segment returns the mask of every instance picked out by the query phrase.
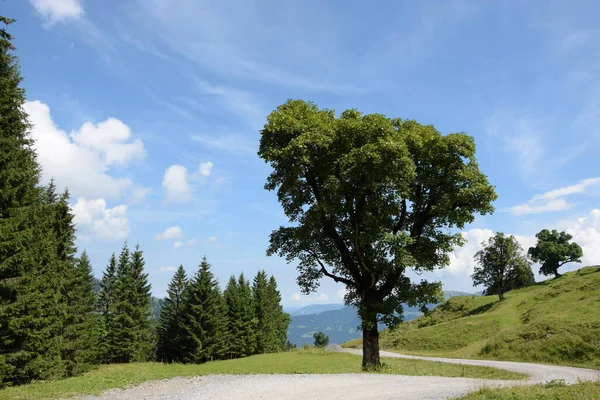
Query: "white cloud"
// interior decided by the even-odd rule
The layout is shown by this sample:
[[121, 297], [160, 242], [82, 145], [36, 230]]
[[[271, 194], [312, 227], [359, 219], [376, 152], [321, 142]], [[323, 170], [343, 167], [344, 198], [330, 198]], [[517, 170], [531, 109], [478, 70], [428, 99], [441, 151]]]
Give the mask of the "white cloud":
[[589, 212], [587, 216], [579, 218], [574, 221], [568, 222], [563, 221], [559, 226], [560, 229], [564, 229], [565, 231], [573, 236], [573, 241], [577, 243], [582, 247], [584, 254], [582, 261], [583, 265], [600, 265], [600, 209], [594, 209]]
[[192, 199], [192, 191], [187, 178], [187, 170], [184, 166], [178, 165], [172, 165], [166, 169], [162, 183], [163, 189], [165, 193], [166, 202], [184, 203]]
[[190, 181], [205, 183], [212, 171], [213, 163], [209, 161], [199, 164], [197, 171], [192, 174], [188, 173], [187, 168], [181, 165], [172, 165], [166, 169], [162, 183], [163, 190], [165, 195], [165, 201], [173, 203], [184, 203], [190, 201], [193, 196], [193, 188]]
[[101, 198], [89, 200], [85, 198], [78, 198], [76, 202], [72, 207], [74, 215], [74, 221], [81, 236], [85, 238], [93, 237], [109, 241], [114, 241], [121, 240], [127, 237], [130, 229], [128, 219], [126, 215], [127, 209], [127, 205], [119, 205], [112, 208], [108, 208], [105, 200]]
[[136, 186], [133, 190], [129, 201], [129, 205], [137, 204], [138, 203], [144, 200], [146, 196], [148, 196], [152, 191], [153, 190], [149, 187]]
[[444, 269], [442, 271], [447, 272], [452, 275], [458, 275], [465, 274], [469, 276], [473, 273], [475, 265], [474, 254], [482, 248], [482, 242], [487, 242], [488, 239], [494, 235], [494, 232], [489, 229], [480, 229], [473, 229], [461, 233], [466, 242], [463, 246], [455, 249], [455, 251], [450, 254], [450, 264]]
[[531, 118], [523, 117], [516, 117], [502, 110], [496, 110], [492, 116], [487, 122], [486, 129], [487, 134], [492, 137], [501, 139], [506, 150], [516, 157], [518, 162], [517, 165], [522, 175], [527, 178], [538, 170], [538, 165], [544, 153], [544, 145], [542, 123]]
[[71, 134], [74, 143], [78, 144], [82, 147], [95, 150], [102, 154], [107, 165], [115, 165], [122, 166], [127, 164], [131, 159], [144, 157], [145, 153], [143, 144], [141, 140], [137, 139], [129, 143], [125, 143], [130, 139], [131, 131], [129, 127], [119, 120], [114, 118], [110, 118], [105, 121], [95, 125], [93, 123], [87, 122], [81, 127], [79, 131]]
[[344, 300], [345, 296], [347, 292], [347, 289], [344, 287], [337, 290], [336, 294], [336, 298], [340, 300]]
[[184, 242], [182, 241], [176, 241], [173, 243], [173, 247], [176, 248], [181, 248], [181, 247], [194, 245], [196, 242], [196, 240], [195, 239], [191, 239], [189, 240]]
[[165, 272], [175, 272], [178, 268], [174, 266], [165, 266], [167, 267], [162, 267], [158, 270]]
[[316, 299], [318, 301], [327, 301], [328, 299], [328, 295], [324, 293], [320, 294]]
[[196, 172], [193, 177], [197, 180], [204, 182], [206, 178], [210, 176], [212, 170], [213, 164], [212, 162], [209, 161], [200, 163], [198, 168]]
[[182, 229], [178, 226], [172, 226], [167, 228], [166, 228], [164, 232], [158, 234], [153, 238], [156, 240], [166, 240], [180, 238], [182, 237]]
[[591, 187], [600, 184], [600, 177], [597, 177], [583, 180], [574, 185], [568, 186], [543, 193], [535, 196], [527, 202], [517, 205], [506, 210], [515, 215], [521, 215], [561, 211], [570, 209], [572, 205], [564, 198], [574, 194], [586, 193], [584, 192]]
[[208, 243], [214, 243], [218, 241], [218, 237], [216, 236], [212, 236], [206, 239], [207, 244]]
[[515, 215], [519, 215], [536, 214], [550, 212], [555, 212], [567, 210], [571, 208], [571, 204], [567, 202], [564, 198], [560, 198], [556, 199], [541, 201], [531, 201], [517, 205], [508, 209], [508, 211]]
[[129, 127], [117, 119], [111, 118], [99, 124], [85, 123], [80, 129], [69, 134], [58, 128], [52, 119], [49, 106], [37, 100], [24, 103], [24, 107], [33, 126], [31, 133], [34, 139], [39, 161], [42, 167], [42, 181], [46, 183], [53, 177], [58, 187], [68, 187], [73, 196], [89, 198], [119, 198], [123, 192], [133, 187], [133, 182], [127, 178], [117, 178], [107, 174], [112, 166], [124, 166], [134, 159], [145, 157], [143, 143], [139, 140], [129, 141], [131, 133]]
[[209, 147], [240, 153], [256, 153], [258, 146], [257, 141], [253, 140], [246, 136], [235, 134], [226, 134], [224, 135], [213, 136], [201, 135], [195, 135], [190, 138], [193, 140], [199, 142]]
[[55, 23], [65, 21], [69, 19], [78, 19], [82, 17], [84, 13], [84, 11], [79, 0], [29, 0], [32, 5], [40, 15], [43, 18], [51, 25]]
[[291, 299], [295, 301], [299, 301], [301, 299], [301, 295], [298, 293], [293, 293], [291, 297]]

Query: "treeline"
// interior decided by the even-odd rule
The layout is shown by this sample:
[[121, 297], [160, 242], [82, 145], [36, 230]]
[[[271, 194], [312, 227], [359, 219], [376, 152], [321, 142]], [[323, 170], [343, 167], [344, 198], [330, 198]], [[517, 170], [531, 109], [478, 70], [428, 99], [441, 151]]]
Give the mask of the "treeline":
[[159, 361], [168, 362], [196, 363], [212, 360], [237, 358], [257, 354], [281, 351], [286, 349], [287, 331], [290, 319], [289, 315], [282, 310], [281, 299], [274, 276], [268, 277], [264, 271], [259, 271], [251, 285], [242, 274], [237, 278], [232, 276], [222, 294], [216, 280], [210, 270], [210, 264], [204, 258], [196, 274], [188, 279], [182, 266], [179, 267], [168, 287], [168, 294], [159, 320], [157, 357]]
[[[242, 276], [221, 292], [204, 258], [197, 274], [188, 282], [182, 267], [174, 277], [159, 325], [151, 315], [152, 302], [143, 253], [138, 246], [131, 252], [125, 243], [118, 257], [112, 255], [100, 283], [100, 292], [96, 294], [92, 266], [85, 250], [76, 258], [76, 232], [67, 189], [59, 193], [54, 183], [42, 185], [40, 179], [41, 168], [36, 159], [35, 144], [29, 133], [28, 117], [23, 108], [25, 97], [11, 36], [4, 28], [0, 30], [0, 387], [22, 384], [37, 380], [51, 380], [81, 374], [95, 364], [152, 360], [156, 359], [184, 362], [200, 362], [280, 350], [284, 347], [289, 318], [282, 310], [275, 280], [261, 271], [250, 286]], [[0, 23], [9, 26], [13, 20], [0, 16]], [[178, 332], [171, 337], [166, 330]]]

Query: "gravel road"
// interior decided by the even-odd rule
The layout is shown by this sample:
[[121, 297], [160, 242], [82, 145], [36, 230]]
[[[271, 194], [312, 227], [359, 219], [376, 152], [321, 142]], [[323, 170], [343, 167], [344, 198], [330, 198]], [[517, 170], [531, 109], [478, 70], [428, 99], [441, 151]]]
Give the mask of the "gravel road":
[[[575, 383], [578, 379], [585, 380], [600, 379], [600, 372], [585, 369], [524, 363], [476, 360], [445, 359], [408, 356], [387, 352], [381, 352], [381, 357], [415, 358], [461, 364], [489, 366], [530, 374], [531, 378], [526, 381], [505, 381], [462, 378], [428, 377], [367, 374], [291, 375], [217, 375], [189, 378], [177, 378], [166, 380], [148, 382], [134, 388], [105, 391], [100, 397], [82, 397], [87, 400], [109, 399], [114, 400], [152, 400], [156, 399], [175, 400], [199, 399], [206, 400], [227, 400], [250, 399], [273, 400], [285, 399], [294, 400], [328, 399], [335, 400], [369, 399], [382, 400], [423, 399], [421, 400], [447, 399], [464, 395], [482, 386], [495, 387], [543, 382], [554, 379], [564, 379], [570, 383]], [[362, 354], [357, 350], [344, 350], [354, 354]]]
[[[380, 357], [387, 357], [415, 359], [478, 366], [488, 366], [530, 375], [529, 383], [541, 383], [556, 379], [564, 379], [567, 383], [572, 384], [577, 383], [578, 380], [595, 380], [600, 379], [600, 371], [593, 370], [589, 369], [540, 364], [502, 361], [478, 360], [472, 360], [430, 357], [413, 356], [384, 351], [380, 351]], [[362, 355], [362, 350], [346, 349], [343, 351], [358, 355]]]

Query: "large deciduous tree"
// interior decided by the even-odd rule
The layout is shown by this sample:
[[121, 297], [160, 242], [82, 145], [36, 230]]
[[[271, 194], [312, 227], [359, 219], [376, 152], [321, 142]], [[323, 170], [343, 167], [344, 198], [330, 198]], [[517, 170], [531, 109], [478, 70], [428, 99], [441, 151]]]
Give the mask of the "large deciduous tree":
[[496, 197], [495, 191], [479, 168], [475, 158], [475, 146], [473, 138], [463, 133], [443, 135], [430, 125], [426, 126], [410, 120], [390, 119], [380, 114], [363, 114], [356, 110], [348, 110], [337, 116], [330, 110], [318, 108], [315, 104], [299, 100], [289, 100], [269, 115], [261, 134], [259, 155], [274, 168], [267, 180], [266, 189], [275, 190], [291, 225], [272, 231], [267, 254], [280, 254], [289, 261], [299, 260], [298, 282], [306, 294], [317, 289], [321, 277], [326, 276], [347, 286], [346, 304], [357, 305], [362, 322], [363, 340], [363, 368], [380, 366], [377, 323], [379, 319], [390, 325], [398, 322], [404, 304], [426, 308], [426, 304], [440, 301], [441, 284], [424, 281], [414, 283], [407, 275], [408, 271], [430, 271], [449, 264], [449, 252], [463, 241], [457, 230], [474, 220], [475, 213], [486, 214], [494, 211], [491, 203]]
[[475, 268], [472, 278], [475, 285], [483, 284], [492, 289], [499, 296], [499, 300], [503, 300], [505, 292], [517, 286], [520, 279], [527, 279], [527, 276], [531, 276], [531, 266], [526, 256], [522, 254], [522, 248], [514, 236], [507, 236], [500, 232], [489, 239], [487, 244], [483, 243], [484, 248], [475, 254], [475, 259], [478, 265]]
[[529, 248], [528, 253], [534, 262], [541, 263], [539, 273], [546, 276], [553, 274], [557, 277], [561, 276], [558, 271], [560, 267], [567, 263], [576, 262], [580, 263], [583, 252], [582, 248], [576, 243], [570, 243], [573, 236], [565, 232], [559, 232], [556, 230], [549, 231], [548, 229], [544, 229], [535, 235], [538, 240], [536, 246]]

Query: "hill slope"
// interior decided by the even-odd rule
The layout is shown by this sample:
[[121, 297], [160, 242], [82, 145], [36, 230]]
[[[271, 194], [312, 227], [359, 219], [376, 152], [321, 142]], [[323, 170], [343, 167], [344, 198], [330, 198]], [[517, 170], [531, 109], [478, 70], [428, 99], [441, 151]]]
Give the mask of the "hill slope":
[[[521, 361], [532, 361], [583, 366], [600, 368], [600, 267], [583, 268], [566, 274], [558, 279], [550, 279], [530, 287], [509, 292], [504, 301], [498, 302], [496, 296], [484, 296], [454, 297], [438, 307], [429, 315], [401, 324], [395, 331], [383, 330], [380, 341], [382, 347], [398, 351], [463, 358], [484, 358]], [[355, 340], [344, 345], [350, 347], [361, 346], [360, 340]]]
[[[329, 338], [331, 343], [343, 343], [361, 336], [360, 324], [360, 320], [354, 307], [334, 304], [327, 305], [316, 305], [308, 306], [293, 313], [290, 324], [288, 328], [288, 340], [293, 343], [299, 346], [303, 344], [314, 344], [313, 334], [320, 331], [325, 333]], [[415, 307], [404, 307], [404, 318], [406, 322], [422, 315], [419, 309]], [[468, 293], [453, 291], [445, 291], [444, 294], [446, 299], [459, 295], [464, 295]], [[379, 328], [384, 329], [386, 325], [380, 324]], [[436, 305], [432, 304], [429, 309], [433, 309]], [[339, 305], [339, 309], [331, 309]], [[312, 311], [311, 315], [306, 313]]]

